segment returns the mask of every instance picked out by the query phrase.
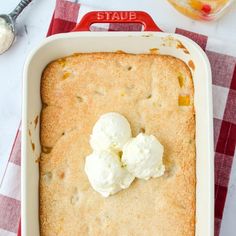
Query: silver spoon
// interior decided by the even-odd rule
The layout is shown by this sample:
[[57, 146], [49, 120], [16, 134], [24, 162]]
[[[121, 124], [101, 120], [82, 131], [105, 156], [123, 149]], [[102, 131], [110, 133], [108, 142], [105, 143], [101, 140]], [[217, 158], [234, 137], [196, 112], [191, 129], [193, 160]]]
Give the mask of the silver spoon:
[[13, 34], [13, 37], [11, 43], [10, 42], [9, 47], [4, 50], [5, 51], [0, 52], [0, 54], [3, 53], [9, 49], [13, 43], [16, 35], [16, 29], [15, 25], [16, 19], [23, 10], [32, 0], [21, 0], [20, 2], [13, 11], [9, 14], [0, 14], [0, 18], [4, 20], [11, 30]]

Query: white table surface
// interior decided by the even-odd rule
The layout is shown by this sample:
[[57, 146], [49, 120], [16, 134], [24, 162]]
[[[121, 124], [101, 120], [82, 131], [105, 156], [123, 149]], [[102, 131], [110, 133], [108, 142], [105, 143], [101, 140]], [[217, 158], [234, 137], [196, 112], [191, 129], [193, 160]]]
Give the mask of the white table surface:
[[[22, 80], [22, 73], [24, 61], [30, 50], [32, 49], [45, 37], [55, 4], [55, 0], [35, 0], [23, 13], [19, 18], [17, 22], [17, 41], [9, 51], [0, 57], [0, 183], [2, 178], [11, 149], [13, 141], [21, 119]], [[194, 21], [183, 16], [178, 13], [164, 0], [129, 0], [82, 0], [81, 2], [87, 5], [103, 10], [115, 9], [118, 10], [143, 10], [149, 12], [160, 27], [165, 31], [172, 31], [177, 27], [182, 28], [211, 36], [216, 36], [226, 41], [230, 41], [236, 43], [236, 3], [232, 8], [228, 14], [216, 22], [208, 23], [203, 23]], [[233, 168], [230, 180], [229, 187], [221, 230], [220, 236], [236, 236], [236, 158], [234, 158]], [[0, 0], [0, 13], [7, 13], [14, 8], [19, 0]]]

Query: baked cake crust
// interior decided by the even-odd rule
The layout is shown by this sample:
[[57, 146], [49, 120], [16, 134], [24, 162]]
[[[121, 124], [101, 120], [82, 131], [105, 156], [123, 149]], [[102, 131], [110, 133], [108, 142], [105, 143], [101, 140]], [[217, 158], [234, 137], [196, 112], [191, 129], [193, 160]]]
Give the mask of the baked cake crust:
[[[195, 119], [193, 103], [193, 84], [190, 70], [184, 62], [171, 56], [155, 55], [139, 55], [115, 53], [93, 53], [89, 54], [77, 54], [54, 61], [47, 66], [42, 75], [41, 92], [43, 106], [41, 116], [41, 140], [42, 150], [40, 164], [40, 228], [42, 236], [79, 236], [83, 235], [98, 236], [190, 236], [195, 234], [195, 192], [196, 186], [195, 161]], [[166, 169], [164, 176], [146, 181], [136, 179], [129, 188], [107, 198], [103, 198], [100, 194], [93, 190], [84, 171], [84, 159], [91, 151], [89, 139], [93, 126], [101, 115], [111, 111], [120, 113], [126, 117], [131, 125], [133, 137], [143, 130], [148, 134], [154, 134], [164, 146], [164, 162]], [[190, 95], [190, 106], [178, 106], [178, 99], [181, 94]], [[184, 86], [180, 86], [178, 78], [180, 74], [184, 79]]]

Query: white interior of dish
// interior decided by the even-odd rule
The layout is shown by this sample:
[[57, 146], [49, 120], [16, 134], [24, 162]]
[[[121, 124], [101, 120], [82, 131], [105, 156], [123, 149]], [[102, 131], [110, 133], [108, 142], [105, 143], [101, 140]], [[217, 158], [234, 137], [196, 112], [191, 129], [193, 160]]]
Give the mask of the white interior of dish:
[[[160, 54], [172, 55], [183, 60], [187, 63], [191, 59], [196, 67], [193, 73], [195, 92], [194, 103], [195, 101], [196, 121], [197, 175], [196, 230], [196, 235], [201, 236], [205, 235], [212, 236], [214, 231], [213, 225], [214, 213], [214, 174], [213, 151], [213, 141], [212, 130], [213, 126], [212, 111], [211, 76], [210, 66], [206, 56], [199, 46], [187, 38], [176, 34], [169, 34], [157, 32], [153, 33], [137, 32], [133, 33], [127, 32], [76, 32], [53, 36], [44, 40], [39, 47], [30, 54], [26, 62], [24, 70], [24, 82], [23, 89], [24, 93], [23, 104], [22, 139], [22, 236], [39, 236], [39, 215], [38, 210], [39, 202], [38, 187], [39, 169], [36, 161], [40, 154], [39, 123], [35, 129], [34, 124], [35, 117], [40, 114], [41, 109], [40, 86], [41, 75], [43, 70], [48, 63], [55, 59], [78, 52], [111, 52], [121, 50], [130, 53], [150, 53], [149, 49], [157, 48]], [[191, 54], [186, 54], [183, 49], [176, 47], [178, 40], [184, 45]], [[32, 149], [32, 141], [35, 145], [35, 150]], [[29, 129], [31, 132], [31, 137], [29, 134]]]

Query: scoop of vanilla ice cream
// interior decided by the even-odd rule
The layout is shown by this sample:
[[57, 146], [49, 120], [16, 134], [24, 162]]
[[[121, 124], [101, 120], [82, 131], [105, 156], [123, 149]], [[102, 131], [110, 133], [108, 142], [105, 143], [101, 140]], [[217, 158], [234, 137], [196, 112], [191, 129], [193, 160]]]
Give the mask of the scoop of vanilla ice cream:
[[128, 171], [138, 178], [147, 180], [152, 177], [158, 177], [164, 174], [165, 168], [162, 161], [163, 155], [163, 151], [164, 151], [163, 147], [154, 135], [147, 135], [140, 133], [137, 137], [133, 138], [125, 145], [123, 149], [122, 162], [125, 164]]
[[95, 150], [104, 150], [111, 149], [116, 150], [118, 151], [122, 149], [125, 144], [131, 137], [131, 130], [130, 125], [126, 118], [120, 114], [115, 112], [111, 112], [105, 114], [101, 116], [95, 124], [93, 128], [92, 133], [90, 139], [90, 144], [94, 151]]
[[7, 50], [11, 45], [14, 39], [14, 35], [10, 27], [6, 22], [5, 19], [4, 19], [0, 17], [0, 54]]
[[85, 171], [88, 177], [90, 183], [94, 190], [100, 193], [102, 196], [107, 197], [111, 195], [116, 193], [122, 189], [128, 188], [133, 181], [135, 177], [128, 172], [126, 168], [122, 167], [121, 162], [119, 157], [116, 153], [109, 151], [102, 151], [96, 152], [96, 151], [86, 157], [85, 166]]

